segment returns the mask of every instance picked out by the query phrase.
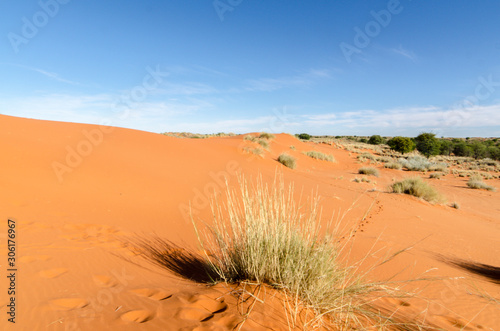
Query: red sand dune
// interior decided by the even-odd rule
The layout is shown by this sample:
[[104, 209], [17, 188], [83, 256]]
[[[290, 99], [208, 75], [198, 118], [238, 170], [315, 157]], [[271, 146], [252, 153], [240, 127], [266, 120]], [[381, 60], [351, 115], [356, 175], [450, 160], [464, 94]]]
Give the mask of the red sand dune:
[[[348, 152], [335, 146], [302, 142], [287, 134], [279, 134], [271, 143], [270, 151], [259, 157], [242, 151], [242, 147], [252, 145], [241, 136], [204, 139], [179, 139], [157, 134], [126, 129], [26, 119], [0, 115], [0, 176], [2, 275], [0, 284], [1, 298], [0, 330], [225, 330], [238, 326], [243, 319], [241, 307], [226, 284], [208, 287], [176, 278], [166, 271], [147, 263], [123, 246], [120, 237], [138, 234], [154, 234], [184, 246], [199, 247], [188, 216], [190, 203], [195, 217], [210, 222], [209, 200], [214, 191], [221, 192], [225, 179], [234, 187], [237, 171], [254, 180], [260, 173], [265, 182], [271, 183], [277, 170], [282, 172], [286, 182], [293, 182], [297, 191], [307, 197], [316, 189], [322, 198], [323, 221], [351, 209], [342, 221], [345, 233], [354, 228], [352, 248], [345, 259], [356, 261], [368, 256], [361, 268], [365, 270], [388, 254], [412, 246], [409, 250], [369, 273], [368, 277], [375, 280], [433, 277], [442, 277], [438, 280], [409, 283], [404, 289], [420, 291], [418, 297], [404, 301], [386, 300], [390, 304], [409, 316], [420, 313], [429, 321], [447, 330], [472, 329], [500, 329], [500, 304], [478, 297], [478, 288], [495, 298], [500, 298], [500, 286], [440, 261], [435, 254], [500, 267], [500, 193], [467, 189], [464, 179], [448, 175], [439, 180], [427, 180], [448, 198], [461, 204], [459, 210], [443, 205], [433, 205], [410, 196], [387, 193], [387, 187], [394, 178], [408, 177], [415, 173], [379, 168], [381, 175], [374, 183], [354, 183], [360, 164]], [[281, 303], [270, 290], [263, 287], [265, 303], [256, 305], [241, 330], [288, 330]], [[16, 221], [16, 324], [9, 323], [7, 256], [8, 218]], [[295, 171], [284, 167], [275, 160], [283, 150], [299, 159]], [[310, 149], [333, 154], [337, 163], [314, 160], [301, 153]], [[500, 187], [500, 180], [490, 180], [493, 186]]]

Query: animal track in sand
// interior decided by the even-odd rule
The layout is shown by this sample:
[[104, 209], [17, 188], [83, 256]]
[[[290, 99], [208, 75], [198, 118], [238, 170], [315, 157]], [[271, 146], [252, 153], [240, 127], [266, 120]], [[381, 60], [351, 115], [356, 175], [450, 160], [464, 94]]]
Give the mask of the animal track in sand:
[[25, 255], [27, 256], [23, 256], [19, 257], [18, 261], [24, 263], [30, 263], [38, 261], [47, 261], [51, 259], [51, 257], [47, 255]]
[[122, 314], [120, 318], [125, 321], [133, 322], [138, 323], [143, 323], [148, 321], [154, 318], [154, 313], [147, 310], [132, 310]]
[[139, 296], [150, 298], [150, 299], [160, 301], [170, 298], [173, 294], [170, 292], [165, 291], [160, 289], [159, 290], [148, 288], [144, 288], [140, 289], [136, 289], [132, 290], [129, 291]]
[[104, 288], [108, 288], [116, 286], [118, 284], [117, 280], [112, 277], [104, 275], [94, 275], [93, 278], [94, 283], [98, 286]]
[[180, 308], [177, 314], [177, 317], [185, 320], [202, 321], [206, 321], [212, 318], [214, 315], [210, 312], [206, 310], [194, 308], [186, 307], [182, 307], [184, 308]]
[[41, 277], [46, 278], [54, 278], [58, 277], [67, 272], [68, 272], [68, 269], [64, 268], [55, 268], [53, 269], [43, 270], [38, 273]]
[[55, 310], [71, 310], [85, 307], [88, 305], [88, 301], [82, 298], [60, 298], [62, 299], [58, 299], [52, 300], [48, 302], [50, 307]]

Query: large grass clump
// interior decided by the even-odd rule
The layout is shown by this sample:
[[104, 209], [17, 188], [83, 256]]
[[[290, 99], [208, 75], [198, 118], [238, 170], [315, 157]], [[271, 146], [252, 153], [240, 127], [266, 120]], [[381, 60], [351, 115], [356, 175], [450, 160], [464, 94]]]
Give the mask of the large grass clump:
[[294, 169], [296, 168], [296, 159], [292, 156], [288, 154], [284, 153], [281, 153], [278, 158], [278, 162], [282, 163], [285, 166], [289, 168]]
[[260, 181], [253, 187], [249, 187], [242, 178], [240, 179], [240, 192], [227, 190], [226, 210], [216, 203], [214, 207], [214, 225], [209, 236], [201, 240], [203, 247], [212, 253], [211, 265], [221, 279], [227, 282], [249, 281], [267, 284], [296, 293], [317, 306], [342, 294], [337, 289], [345, 277], [345, 271], [336, 263], [337, 249], [332, 238], [320, 238], [320, 228], [318, 220], [318, 198], [313, 202], [306, 215], [297, 207], [293, 195], [293, 186], [286, 191], [283, 182], [276, 184], [270, 189]]
[[370, 175], [378, 177], [379, 176], [379, 172], [378, 169], [371, 167], [363, 167], [359, 169], [358, 172], [360, 174]]
[[[351, 330], [381, 329], [408, 330], [424, 330], [415, 322], [398, 313], [377, 306], [373, 299], [394, 295], [393, 289], [385, 283], [366, 283], [356, 274], [359, 265], [344, 265], [339, 262], [340, 251], [346, 246], [340, 246], [338, 229], [331, 226], [332, 222], [327, 222], [326, 227], [321, 227], [319, 196], [314, 195], [306, 205], [296, 203], [293, 184], [286, 188], [282, 176], [278, 176], [270, 187], [259, 178], [254, 184], [249, 185], [243, 177], [239, 177], [239, 189], [234, 190], [227, 185], [222, 201], [217, 198], [212, 200], [213, 221], [210, 225], [206, 223], [204, 229], [198, 228], [191, 213], [194, 227], [204, 255], [200, 255], [193, 250], [183, 248], [167, 240], [159, 238], [146, 238], [130, 241], [132, 248], [151, 262], [168, 270], [182, 278], [205, 284], [225, 283], [254, 286], [268, 285], [281, 292], [289, 326], [293, 329], [298, 323], [304, 329], [314, 329], [322, 326], [328, 329]], [[264, 302], [251, 294], [257, 302]], [[299, 315], [306, 309], [306, 315]]]
[[306, 151], [308, 152], [304, 152], [304, 154], [312, 158], [316, 159], [323, 160], [331, 162], [335, 162], [335, 158], [331, 155], [316, 151]]
[[421, 198], [432, 203], [443, 202], [443, 197], [434, 188], [425, 182], [420, 178], [408, 178], [398, 182], [392, 184], [391, 188], [394, 193], [402, 193], [412, 195], [416, 197]]
[[467, 186], [473, 189], [484, 189], [490, 191], [494, 191], [497, 189], [496, 188], [487, 184], [482, 181], [482, 176], [476, 175], [472, 175], [474, 176], [471, 176], [467, 183]]
[[270, 188], [259, 179], [253, 186], [248, 184], [241, 176], [239, 190], [234, 191], [227, 187], [223, 204], [216, 200], [212, 203], [213, 225], [204, 233], [195, 228], [209, 267], [207, 273], [213, 277], [215, 282], [265, 284], [281, 291], [296, 304], [313, 311], [315, 317], [304, 324], [313, 325], [334, 325], [344, 329], [364, 329], [378, 325], [383, 329], [395, 329], [400, 330], [402, 325], [409, 326], [403, 330], [421, 330], [413, 322], [409, 323], [395, 312], [386, 314], [372, 305], [374, 297], [385, 297], [393, 293], [390, 287], [382, 283], [366, 283], [354, 274], [355, 267], [345, 267], [339, 261], [339, 253], [341, 249], [335, 229], [331, 229], [330, 222], [323, 230], [320, 225], [319, 196], [314, 196], [306, 206], [297, 204], [293, 192], [294, 188], [292, 184], [286, 189], [282, 177], [278, 177]]

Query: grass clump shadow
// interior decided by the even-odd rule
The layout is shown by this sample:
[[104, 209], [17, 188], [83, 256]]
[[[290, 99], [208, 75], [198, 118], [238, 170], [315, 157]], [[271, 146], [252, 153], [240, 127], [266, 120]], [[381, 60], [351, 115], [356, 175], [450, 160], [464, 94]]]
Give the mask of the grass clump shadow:
[[398, 182], [392, 184], [391, 188], [394, 193], [405, 194], [411, 195], [425, 200], [432, 203], [439, 203], [444, 201], [444, 199], [438, 191], [418, 177], [414, 178], [408, 178]]
[[147, 237], [140, 237], [136, 239], [127, 241], [126, 245], [132, 248], [135, 252], [139, 252], [145, 259], [158, 266], [168, 270], [178, 277], [200, 283], [214, 283], [219, 280], [219, 276], [213, 269], [203, 256], [191, 250], [183, 248], [168, 240], [163, 239], [157, 236], [149, 236]]
[[295, 169], [296, 167], [296, 159], [292, 156], [286, 153], [281, 153], [278, 158], [278, 162], [291, 169]]
[[379, 177], [379, 173], [378, 169], [371, 167], [363, 167], [358, 170], [359, 175], [360, 174], [370, 175], [374, 176]]
[[473, 189], [484, 189], [490, 191], [496, 191], [496, 188], [487, 184], [482, 181], [482, 176], [476, 175], [472, 175], [474, 176], [471, 176], [467, 183], [467, 186]]

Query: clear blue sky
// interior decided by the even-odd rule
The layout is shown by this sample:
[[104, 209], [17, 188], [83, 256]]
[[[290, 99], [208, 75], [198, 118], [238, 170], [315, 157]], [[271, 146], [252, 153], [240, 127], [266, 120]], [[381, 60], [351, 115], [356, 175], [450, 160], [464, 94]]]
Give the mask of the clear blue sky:
[[24, 117], [88, 123], [104, 123], [147, 131], [236, 132], [261, 131], [339, 135], [413, 135], [430, 130], [440, 136], [500, 136], [500, 0], [388, 1], [309, 1], [201, 0], [151, 1], [5, 0], [0, 3], [0, 113]]

